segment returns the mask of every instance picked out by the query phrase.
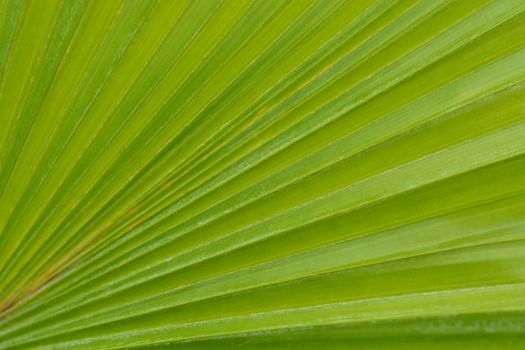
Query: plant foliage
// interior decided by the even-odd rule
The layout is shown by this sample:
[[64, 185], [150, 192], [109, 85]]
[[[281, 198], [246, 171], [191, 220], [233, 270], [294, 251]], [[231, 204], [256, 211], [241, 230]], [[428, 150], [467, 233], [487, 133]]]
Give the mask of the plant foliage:
[[73, 349], [154, 348], [165, 349], [525, 349], [525, 0], [0, 0], [0, 349]]

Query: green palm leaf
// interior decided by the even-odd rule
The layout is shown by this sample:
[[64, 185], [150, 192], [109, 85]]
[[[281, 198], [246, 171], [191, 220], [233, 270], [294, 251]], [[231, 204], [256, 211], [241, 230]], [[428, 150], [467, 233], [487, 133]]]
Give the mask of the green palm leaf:
[[92, 349], [121, 348], [232, 349], [522, 349], [525, 343], [525, 3], [520, 0], [188, 0], [47, 0], [0, 0], [0, 349]]

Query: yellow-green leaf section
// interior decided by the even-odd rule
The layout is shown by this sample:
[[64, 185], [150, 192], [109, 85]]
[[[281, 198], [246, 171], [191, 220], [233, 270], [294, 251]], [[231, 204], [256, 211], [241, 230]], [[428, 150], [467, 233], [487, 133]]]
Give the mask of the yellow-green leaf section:
[[0, 349], [399, 349], [525, 349], [525, 1], [515, 0], [0, 0]]

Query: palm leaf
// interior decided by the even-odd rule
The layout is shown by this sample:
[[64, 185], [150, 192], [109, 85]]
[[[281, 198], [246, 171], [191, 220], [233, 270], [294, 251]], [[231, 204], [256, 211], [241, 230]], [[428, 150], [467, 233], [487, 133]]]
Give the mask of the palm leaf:
[[525, 345], [525, 22], [525, 2], [518, 0], [290, 0], [114, 0], [1, 0], [0, 15], [0, 349], [120, 348], [245, 349], [493, 349], [522, 349]]

